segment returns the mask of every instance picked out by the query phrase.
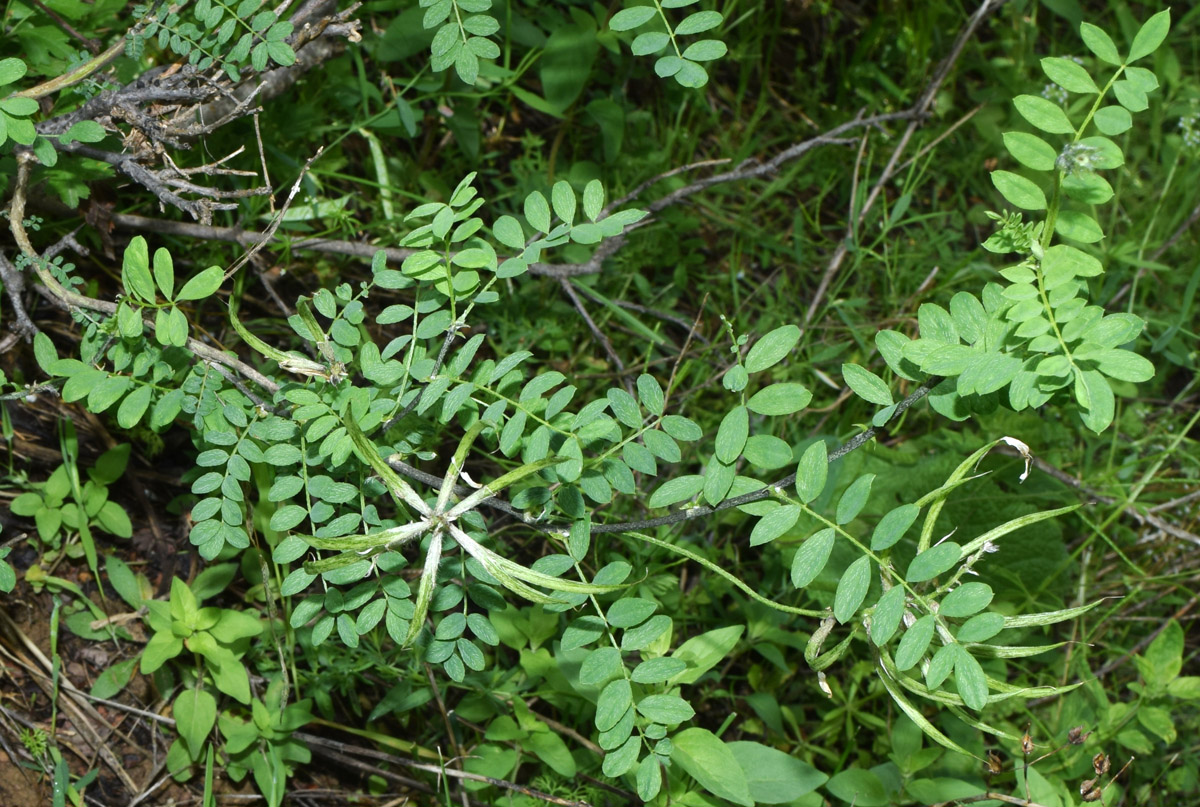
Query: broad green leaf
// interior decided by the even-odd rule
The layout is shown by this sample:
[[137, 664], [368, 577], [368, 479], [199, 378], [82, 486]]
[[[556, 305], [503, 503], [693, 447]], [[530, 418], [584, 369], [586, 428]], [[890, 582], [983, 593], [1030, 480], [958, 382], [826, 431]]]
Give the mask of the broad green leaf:
[[586, 686], [598, 686], [615, 677], [621, 673], [622, 667], [620, 652], [617, 648], [609, 646], [592, 650], [585, 658], [580, 668], [579, 676], [580, 682]]
[[828, 457], [826, 445], [823, 440], [818, 440], [807, 448], [802, 455], [796, 473], [796, 488], [799, 498], [806, 504], [810, 503], [820, 495], [826, 485], [828, 470]]
[[734, 625], [708, 631], [686, 641], [673, 652], [671, 657], [685, 661], [690, 666], [687, 670], [672, 679], [673, 684], [692, 684], [726, 658], [733, 650], [745, 629], [745, 625]]
[[551, 226], [550, 208], [545, 198], [540, 192], [534, 191], [527, 196], [524, 202], [524, 214], [528, 222], [537, 230], [544, 233], [549, 233]]
[[629, 681], [623, 678], [618, 678], [609, 683], [602, 691], [597, 702], [597, 709], [595, 719], [596, 728], [602, 732], [612, 728], [625, 714], [632, 707], [632, 691]]
[[654, 17], [656, 12], [654, 6], [636, 6], [623, 9], [615, 14], [609, 21], [609, 28], [614, 31], [627, 31], [639, 27]]
[[765, 370], [776, 364], [787, 356], [796, 345], [801, 335], [800, 329], [795, 325], [788, 324], [775, 329], [766, 334], [755, 343], [746, 355], [744, 366], [747, 372], [753, 373]]
[[1046, 209], [1047, 203], [1044, 192], [1032, 181], [1014, 173], [1002, 170], [997, 170], [992, 172], [990, 176], [993, 183], [1009, 203], [1020, 209], [1037, 211]]
[[746, 776], [733, 753], [724, 742], [709, 730], [701, 728], [688, 728], [672, 736], [671, 760], [712, 794], [745, 807], [753, 807], [754, 803]]
[[977, 711], [982, 710], [987, 702], [988, 685], [985, 675], [978, 661], [969, 653], [964, 650], [958, 653], [955, 660], [955, 671], [956, 687], [959, 694], [968, 707]]
[[700, 11], [692, 14], [687, 17], [676, 27], [675, 32], [676, 36], [691, 35], [712, 29], [721, 24], [723, 20], [722, 14], [715, 11]]
[[936, 624], [936, 616], [929, 614], [918, 619], [905, 632], [896, 651], [895, 661], [897, 669], [905, 671], [915, 666], [924, 655], [932, 639]]
[[757, 546], [774, 540], [792, 528], [798, 520], [802, 512], [801, 507], [794, 505], [785, 505], [772, 510], [760, 519], [751, 532], [750, 537], [750, 546]]
[[896, 584], [882, 596], [877, 603], [871, 618], [870, 634], [872, 642], [879, 647], [884, 646], [892, 637], [899, 626], [903, 615], [906, 600], [903, 588]]
[[1107, 380], [1099, 372], [1092, 370], [1084, 370], [1077, 377], [1076, 394], [1078, 399], [1081, 385], [1085, 388], [1088, 399], [1086, 404], [1080, 403], [1086, 410], [1082, 416], [1083, 421], [1088, 428], [1097, 433], [1104, 431], [1112, 422], [1115, 416], [1115, 396]]
[[123, 400], [118, 408], [116, 420], [119, 426], [124, 429], [131, 429], [139, 422], [149, 406], [152, 394], [152, 389], [149, 385], [139, 384], [136, 389]]
[[843, 377], [849, 387], [861, 398], [871, 403], [882, 406], [890, 406], [894, 401], [889, 388], [883, 380], [872, 372], [856, 364], [844, 363], [842, 367]]
[[647, 374], [643, 374], [638, 377], [636, 384], [639, 399], [642, 405], [654, 415], [661, 416], [663, 412], [664, 400], [664, 394], [661, 386], [655, 378]]
[[1080, 27], [1080, 34], [1086, 46], [1101, 60], [1111, 65], [1118, 66], [1122, 65], [1122, 60], [1113, 41], [1106, 32], [1091, 23], [1083, 22]]
[[170, 254], [167, 250], [160, 248], [155, 251], [153, 259], [153, 274], [159, 289], [168, 301], [172, 300], [174, 289], [174, 271], [173, 262]]
[[715, 442], [715, 455], [722, 463], [731, 464], [737, 460], [746, 444], [749, 431], [749, 413], [746, 406], [737, 406], [725, 414], [718, 429]]
[[968, 617], [981, 611], [989, 605], [994, 595], [991, 587], [986, 584], [978, 582], [968, 582], [955, 589], [945, 596], [940, 605], [939, 612], [942, 616], [956, 618]]
[[1064, 238], [1084, 243], [1094, 243], [1103, 239], [1104, 235], [1102, 230], [1096, 220], [1089, 214], [1081, 211], [1063, 210], [1059, 214], [1055, 224], [1055, 232]]
[[1037, 96], [1027, 95], [1021, 95], [1014, 98], [1013, 102], [1017, 110], [1030, 124], [1043, 131], [1055, 134], [1074, 134], [1074, 128], [1061, 108], [1056, 104], [1046, 99]]
[[180, 290], [176, 298], [177, 301], [199, 300], [211, 296], [219, 289], [223, 279], [223, 272], [220, 266], [211, 266], [188, 280]]
[[1097, 129], [1106, 135], [1114, 136], [1124, 133], [1132, 127], [1132, 118], [1128, 110], [1121, 106], [1112, 105], [1099, 109], [1093, 117]]
[[810, 765], [783, 751], [752, 741], [738, 741], [725, 744], [745, 773], [751, 797], [757, 804], [788, 804], [811, 792], [828, 781], [828, 776]]
[[1096, 354], [1089, 355], [1088, 360], [1096, 361], [1099, 371], [1113, 379], [1138, 383], [1148, 381], [1154, 377], [1155, 371], [1153, 363], [1132, 351], [1120, 349], [1108, 349]]
[[622, 776], [633, 768], [637, 764], [638, 756], [642, 742], [640, 737], [632, 736], [625, 743], [615, 750], [611, 751], [606, 755], [602, 764], [602, 773], [607, 777], [616, 778]]
[[843, 624], [849, 621], [859, 609], [866, 595], [870, 585], [871, 561], [869, 557], [863, 556], [852, 563], [846, 570], [839, 581], [835, 596], [833, 612], [836, 619]]
[[1033, 134], [1021, 132], [1004, 132], [1003, 139], [1006, 147], [1012, 156], [1023, 165], [1034, 170], [1049, 171], [1054, 169], [1058, 153], [1049, 143]]
[[883, 783], [874, 771], [857, 768], [848, 768], [833, 776], [825, 785], [826, 789], [841, 801], [854, 807], [883, 807], [890, 802]]
[[1135, 84], [1127, 80], [1122, 80], [1113, 83], [1112, 88], [1115, 97], [1122, 106], [1131, 112], [1142, 112], [1149, 107], [1148, 95]]
[[917, 555], [910, 564], [906, 576], [906, 580], [911, 583], [924, 582], [932, 579], [954, 567], [958, 562], [961, 556], [961, 546], [953, 542], [945, 541]]
[[826, 528], [808, 538], [797, 551], [793, 559], [791, 570], [791, 577], [793, 584], [796, 588], [803, 588], [809, 585], [824, 568], [827, 563], [836, 538], [836, 531], [832, 528]]
[[657, 608], [657, 604], [652, 601], [635, 597], [619, 599], [609, 607], [606, 617], [608, 624], [615, 628], [629, 628], [640, 624], [652, 615]]
[[1100, 90], [1086, 70], [1080, 65], [1068, 59], [1060, 57], [1049, 57], [1041, 59], [1040, 63], [1044, 72], [1052, 81], [1070, 92], [1088, 94], [1099, 94]]
[[875, 474], [864, 474], [849, 485], [839, 500], [836, 510], [836, 520], [839, 525], [844, 525], [856, 518], [865, 505], [869, 497]]
[[570, 184], [564, 180], [559, 180], [552, 188], [551, 201], [555, 213], [560, 219], [569, 225], [574, 223], [577, 207], [577, 202], [575, 194]]
[[639, 765], [636, 777], [636, 788], [638, 797], [645, 803], [652, 801], [660, 791], [662, 783], [662, 772], [660, 763], [656, 754], [651, 754], [642, 759]]
[[804, 385], [797, 383], [778, 383], [765, 387], [753, 395], [747, 402], [747, 407], [755, 413], [768, 416], [777, 416], [791, 414], [808, 406], [812, 399], [812, 394]]
[[602, 183], [596, 178], [587, 183], [584, 189], [582, 201], [584, 213], [590, 221], [595, 222], [602, 212], [605, 200], [605, 194]]
[[957, 632], [956, 637], [960, 642], [985, 642], [1003, 630], [1005, 621], [1002, 615], [990, 612], [976, 615], [964, 622]]
[[1164, 41], [1170, 29], [1170, 10], [1166, 9], [1153, 15], [1144, 23], [1135, 36], [1131, 46], [1129, 55], [1126, 61], [1130, 63], [1138, 60], [1154, 52]]
[[147, 244], [145, 238], [141, 236], [135, 236], [126, 248], [123, 256], [122, 279], [126, 292], [139, 298], [145, 302], [155, 302], [154, 284], [149, 269], [149, 257]]
[[771, 470], [781, 468], [793, 462], [794, 458], [792, 448], [783, 440], [775, 436], [762, 434], [749, 437], [743, 450], [743, 455], [750, 464], [756, 467]]
[[693, 43], [686, 48], [682, 54], [685, 59], [699, 62], [716, 60], [726, 55], [728, 51], [726, 44], [720, 40], [704, 39]]
[[174, 702], [173, 712], [180, 735], [187, 743], [190, 751], [197, 755], [215, 724], [217, 711], [215, 698], [204, 689], [188, 688], [179, 694]]
[[920, 511], [920, 506], [910, 503], [896, 508], [887, 512], [874, 529], [871, 540], [871, 549], [878, 552], [887, 549], [896, 544], [913, 523]]
[[667, 507], [691, 499], [703, 489], [706, 477], [699, 475], [686, 475], [669, 481], [660, 486], [651, 496], [647, 506], [654, 508]]
[[638, 701], [636, 708], [639, 713], [652, 721], [666, 725], [678, 724], [689, 720], [695, 715], [695, 711], [689, 703], [677, 695], [649, 695]]
[[927, 687], [931, 690], [937, 690], [953, 671], [958, 652], [963, 652], [961, 646], [955, 643], [941, 647], [933, 656], [926, 672], [925, 681]]
[[[631, 678], [634, 683], [651, 684], [662, 683], [684, 672], [687, 668], [687, 663], [681, 659], [672, 657], [658, 657], [641, 662], [631, 673]], [[615, 652], [615, 648], [609, 648]]]

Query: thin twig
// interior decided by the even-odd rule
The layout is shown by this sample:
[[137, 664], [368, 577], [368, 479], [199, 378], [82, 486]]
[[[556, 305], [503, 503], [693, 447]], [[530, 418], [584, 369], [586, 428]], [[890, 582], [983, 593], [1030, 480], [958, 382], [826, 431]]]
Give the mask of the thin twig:
[[[624, 377], [625, 373], [625, 367], [624, 363], [615, 351], [611, 342], [605, 333], [601, 331], [590, 315], [582, 301], [576, 293], [570, 280], [566, 278], [560, 278], [560, 286], [568, 297], [575, 308], [580, 314], [592, 335], [599, 342], [606, 353], [616, 366], [619, 373]], [[624, 378], [625, 383], [632, 394], [632, 383], [629, 378]]]

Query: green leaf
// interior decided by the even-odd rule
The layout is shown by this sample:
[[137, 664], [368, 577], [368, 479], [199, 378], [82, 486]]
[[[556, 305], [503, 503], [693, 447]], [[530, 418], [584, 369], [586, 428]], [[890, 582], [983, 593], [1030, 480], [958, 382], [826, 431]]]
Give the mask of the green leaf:
[[861, 398], [871, 403], [882, 406], [890, 406], [894, 401], [889, 388], [883, 380], [872, 372], [856, 364], [844, 363], [842, 367], [843, 377], [849, 387]]
[[715, 443], [715, 457], [724, 464], [731, 464], [737, 460], [746, 444], [749, 430], [749, 413], [746, 406], [738, 406], [728, 412], [723, 418], [717, 432]]
[[802, 512], [801, 507], [794, 505], [785, 505], [772, 510], [762, 517], [754, 527], [750, 536], [750, 546], [757, 546], [774, 540], [792, 528], [798, 520]]
[[118, 409], [116, 418], [119, 426], [124, 429], [132, 429], [141, 419], [149, 405], [153, 389], [148, 385], [138, 385], [136, 389], [125, 398]]
[[127, 293], [135, 296], [146, 302], [154, 302], [155, 298], [153, 281], [149, 269], [149, 258], [146, 240], [141, 236], [135, 236], [130, 242], [123, 255], [122, 276], [123, 285]]
[[721, 24], [723, 20], [723, 15], [715, 11], [700, 11], [687, 16], [676, 28], [674, 33], [678, 36], [691, 35], [712, 29]]
[[926, 671], [926, 686], [931, 690], [937, 690], [953, 671], [958, 652], [963, 652], [961, 646], [957, 644], [950, 644], [942, 647], [935, 653]]
[[1103, 239], [1104, 235], [1102, 230], [1096, 220], [1089, 214], [1081, 211], [1063, 210], [1059, 214], [1055, 224], [1055, 232], [1064, 238], [1084, 243], [1094, 243]]
[[982, 710], [987, 702], [988, 687], [985, 675], [978, 661], [964, 650], [957, 654], [954, 665], [957, 691], [967, 706], [977, 711]]
[[689, 720], [695, 715], [695, 711], [689, 703], [678, 696], [672, 695], [650, 695], [641, 699], [637, 704], [637, 711], [650, 720], [666, 725], [678, 724]]
[[1121, 58], [1111, 38], [1103, 30], [1092, 24], [1085, 22], [1080, 25], [1080, 34], [1086, 46], [1101, 60], [1111, 65], [1118, 66], [1122, 64]]
[[788, 324], [775, 329], [766, 334], [753, 345], [747, 354], [744, 362], [744, 366], [747, 372], [753, 373], [762, 371], [776, 364], [787, 356], [797, 343], [801, 335], [800, 329], [795, 325]]
[[1027, 95], [1021, 95], [1014, 98], [1013, 102], [1017, 110], [1030, 124], [1043, 131], [1056, 134], [1074, 134], [1074, 128], [1061, 108], [1056, 104], [1046, 99], [1037, 96]]
[[823, 440], [817, 440], [805, 449], [798, 464], [796, 475], [796, 488], [799, 498], [806, 504], [810, 503], [820, 495], [826, 484], [828, 472], [828, 459], [827, 448]]
[[638, 797], [644, 802], [649, 802], [655, 798], [661, 790], [662, 776], [661, 766], [656, 755], [652, 754], [645, 757], [640, 763], [636, 777], [636, 788]]
[[165, 299], [171, 301], [174, 290], [174, 270], [173, 263], [170, 253], [164, 249], [160, 248], [155, 251], [153, 259], [153, 274], [156, 282]]
[[662, 415], [664, 403], [664, 394], [661, 386], [655, 378], [647, 374], [643, 374], [638, 377], [636, 384], [639, 399], [643, 406], [657, 417]]
[[673, 684], [692, 684], [727, 657], [736, 645], [745, 629], [744, 625], [732, 625], [709, 631], [687, 640], [672, 653], [672, 657], [686, 662], [690, 665], [686, 672], [674, 677]]
[[1054, 169], [1058, 153], [1049, 143], [1033, 134], [1021, 132], [1004, 132], [1003, 139], [1006, 147], [1012, 156], [1023, 165], [1034, 170], [1043, 171], [1049, 171]]
[[810, 765], [783, 751], [752, 741], [739, 741], [725, 744], [745, 773], [751, 797], [758, 804], [787, 804], [806, 795], [827, 782], [829, 777]]
[[1099, 94], [1100, 90], [1086, 70], [1080, 65], [1068, 59], [1060, 57], [1049, 57], [1041, 59], [1040, 63], [1044, 72], [1052, 81], [1070, 92], [1085, 94]]
[[711, 61], [721, 58], [727, 54], [728, 49], [725, 43], [719, 40], [705, 39], [693, 43], [686, 48], [683, 53], [683, 58], [698, 62]]
[[189, 688], [180, 693], [174, 703], [173, 713], [180, 736], [184, 739], [193, 755], [198, 753], [215, 724], [217, 711], [215, 697], [203, 689]]
[[1170, 29], [1170, 10], [1166, 9], [1153, 15], [1144, 23], [1135, 36], [1131, 46], [1129, 55], [1126, 61], [1131, 63], [1153, 53], [1164, 41]]
[[1046, 209], [1047, 203], [1044, 192], [1034, 183], [1030, 180], [1008, 171], [998, 170], [992, 172], [990, 176], [993, 183], [1009, 203], [1020, 209], [1037, 211]]
[[50, 376], [59, 375], [50, 368], [58, 361], [57, 351], [52, 341], [46, 333], [40, 330], [34, 335], [33, 344], [34, 356], [40, 368]]
[[1103, 375], [1093, 370], [1085, 370], [1077, 375], [1076, 394], [1078, 401], [1081, 384], [1088, 397], [1087, 403], [1079, 402], [1085, 410], [1082, 418], [1085, 425], [1098, 434], [1111, 424], [1115, 415], [1115, 398], [1111, 387]]
[[955, 589], [943, 598], [939, 610], [939, 614], [945, 617], [959, 618], [971, 616], [986, 608], [991, 602], [994, 596], [992, 588], [986, 584], [978, 582], [968, 582]]
[[885, 514], [873, 531], [871, 542], [871, 549], [876, 552], [888, 549], [899, 541], [915, 520], [920, 511], [920, 506], [910, 503], [898, 507]]
[[544, 233], [549, 233], [551, 226], [550, 208], [545, 198], [540, 192], [534, 191], [527, 196], [524, 203], [524, 214], [528, 222], [537, 230]]
[[64, 145], [69, 145], [75, 142], [93, 143], [102, 141], [106, 137], [107, 133], [99, 123], [91, 120], [83, 120], [75, 123], [64, 133], [59, 136], [59, 142]]
[[26, 74], [27, 70], [26, 64], [20, 58], [11, 57], [0, 60], [0, 86], [8, 85], [20, 79]]
[[793, 584], [796, 588], [803, 588], [809, 585], [824, 568], [827, 563], [836, 538], [836, 531], [832, 528], [826, 528], [808, 538], [799, 548], [793, 558], [791, 570], [791, 577]]
[[936, 616], [929, 614], [918, 619], [905, 632], [896, 651], [895, 662], [898, 670], [905, 671], [915, 666], [924, 655], [932, 639], [936, 624]]
[[619, 599], [609, 608], [606, 617], [608, 624], [615, 628], [630, 628], [642, 623], [653, 614], [658, 605], [652, 601], [635, 597]]
[[743, 457], [755, 467], [771, 470], [781, 468], [793, 462], [793, 452], [788, 443], [777, 437], [770, 435], [754, 435], [749, 437], [743, 450]]
[[580, 682], [586, 686], [598, 686], [619, 675], [623, 668], [621, 660], [620, 652], [617, 648], [609, 646], [592, 650], [585, 658], [580, 668]]
[[983, 642], [998, 634], [1004, 627], [1004, 616], [994, 613], [983, 613], [968, 619], [958, 630], [956, 637], [960, 642]]
[[767, 416], [777, 416], [791, 414], [808, 406], [812, 399], [812, 394], [804, 385], [797, 383], [780, 383], [767, 386], [756, 393], [747, 401], [747, 407], [755, 413]]
[[961, 557], [961, 546], [953, 542], [945, 541], [917, 555], [910, 564], [905, 579], [911, 583], [924, 582], [932, 579], [954, 567]]
[[211, 266], [188, 280], [180, 290], [176, 298], [177, 301], [200, 300], [213, 295], [219, 289], [223, 279], [223, 270], [218, 266]]
[[609, 28], [614, 31], [627, 31], [639, 27], [654, 17], [656, 12], [654, 6], [637, 6], [623, 9], [615, 14], [609, 21]]
[[[644, 684], [652, 684], [663, 683], [685, 671], [688, 665], [682, 659], [671, 657], [658, 657], [641, 662], [631, 673], [632, 682]], [[609, 648], [615, 652], [615, 648]]]
[[700, 475], [686, 475], [668, 481], [658, 488], [651, 496], [648, 503], [649, 508], [657, 508], [666, 507], [684, 501], [689, 500], [699, 493], [704, 487], [705, 477]]
[[130, 680], [138, 662], [138, 658], [132, 658], [108, 666], [98, 675], [90, 690], [90, 694], [97, 698], [110, 699], [123, 690]]
[[876, 604], [871, 620], [870, 635], [873, 643], [879, 647], [884, 646], [892, 637], [899, 626], [904, 612], [905, 600], [905, 594], [903, 588], [897, 585], [885, 592]]
[[830, 779], [825, 785], [826, 789], [840, 800], [856, 807], [884, 807], [889, 801], [884, 785], [877, 774], [870, 770], [851, 768], [842, 771]]
[[1098, 110], [1093, 118], [1098, 130], [1106, 135], [1114, 136], [1124, 133], [1132, 127], [1132, 118], [1129, 111], [1121, 106], [1113, 105], [1104, 107]]
[[569, 225], [574, 223], [577, 207], [577, 202], [575, 194], [570, 184], [564, 180], [559, 180], [552, 188], [551, 201], [555, 214], [564, 222]]
[[839, 500], [836, 510], [836, 520], [839, 525], [844, 525], [856, 518], [867, 502], [875, 475], [869, 473], [859, 477], [849, 485]]
[[709, 730], [701, 728], [688, 728], [672, 736], [671, 760], [713, 795], [745, 807], [753, 807], [754, 801], [750, 793], [747, 777], [729, 747]]
[[871, 561], [869, 557], [863, 556], [852, 563], [846, 570], [839, 581], [836, 591], [833, 612], [839, 623], [845, 624], [855, 615], [864, 600], [870, 585]]
[[588, 182], [584, 189], [582, 201], [584, 213], [590, 221], [595, 222], [602, 212], [605, 200], [605, 194], [603, 186], [600, 180], [594, 179]]
[[1154, 365], [1150, 361], [1131, 351], [1120, 349], [1109, 349], [1088, 356], [1088, 361], [1096, 361], [1099, 371], [1113, 379], [1138, 383], [1149, 381], [1154, 377], [1155, 371]]
[[597, 709], [595, 719], [596, 728], [600, 731], [605, 731], [612, 728], [622, 718], [632, 705], [632, 691], [629, 681], [623, 678], [619, 678], [610, 682], [602, 691], [597, 702]]

